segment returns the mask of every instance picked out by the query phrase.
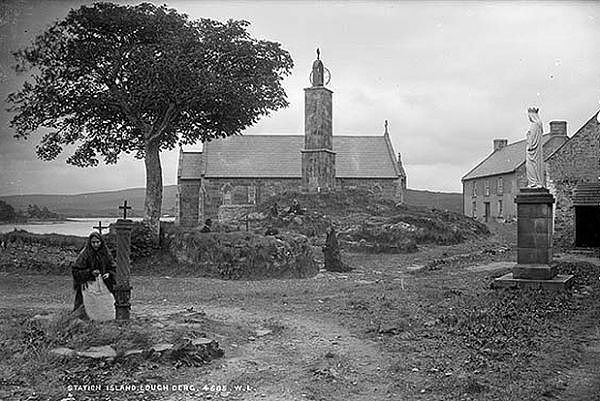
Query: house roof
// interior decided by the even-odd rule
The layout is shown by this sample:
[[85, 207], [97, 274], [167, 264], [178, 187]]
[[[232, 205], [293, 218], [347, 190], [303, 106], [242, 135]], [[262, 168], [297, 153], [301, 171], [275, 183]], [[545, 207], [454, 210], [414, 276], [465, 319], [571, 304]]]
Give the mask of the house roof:
[[[516, 170], [519, 166], [525, 162], [526, 140], [521, 140], [510, 144], [499, 150], [492, 153], [463, 177], [462, 180], [466, 180], [512, 172]], [[546, 144], [551, 137], [550, 133], [543, 135], [543, 143]]]
[[[183, 153], [180, 178], [199, 178], [203, 172], [207, 178], [225, 177], [238, 178], [302, 178], [302, 160], [301, 151], [304, 146], [304, 135], [244, 135], [215, 140], [204, 144], [203, 153]], [[336, 178], [399, 178], [394, 152], [388, 139], [384, 136], [337, 136], [333, 135], [333, 150], [336, 154]]]

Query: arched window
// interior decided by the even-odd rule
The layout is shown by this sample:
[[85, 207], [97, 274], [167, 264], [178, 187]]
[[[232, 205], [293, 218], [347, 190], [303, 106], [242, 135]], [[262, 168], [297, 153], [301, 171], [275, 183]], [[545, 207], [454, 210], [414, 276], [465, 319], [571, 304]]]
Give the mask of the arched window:
[[232, 203], [232, 194], [233, 190], [232, 186], [228, 183], [223, 186], [221, 190], [223, 199], [223, 205], [231, 205]]

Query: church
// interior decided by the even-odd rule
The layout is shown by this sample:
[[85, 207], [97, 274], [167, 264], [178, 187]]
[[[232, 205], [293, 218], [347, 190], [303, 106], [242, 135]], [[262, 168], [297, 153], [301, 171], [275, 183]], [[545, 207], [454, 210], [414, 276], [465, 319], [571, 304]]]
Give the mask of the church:
[[202, 152], [185, 152], [180, 150], [177, 174], [177, 201], [176, 224], [192, 227], [202, 224], [207, 217], [221, 221], [234, 220], [256, 209], [256, 205], [276, 194], [288, 190], [311, 192], [334, 191], [346, 188], [365, 188], [400, 202], [404, 201], [406, 189], [406, 174], [402, 165], [400, 154], [396, 155], [391, 142], [386, 120], [383, 135], [357, 136], [334, 135], [332, 116], [333, 92], [328, 88], [329, 72], [324, 66], [317, 49], [317, 58], [313, 63], [310, 79], [311, 86], [305, 89], [305, 124], [304, 135], [240, 135], [204, 142]]

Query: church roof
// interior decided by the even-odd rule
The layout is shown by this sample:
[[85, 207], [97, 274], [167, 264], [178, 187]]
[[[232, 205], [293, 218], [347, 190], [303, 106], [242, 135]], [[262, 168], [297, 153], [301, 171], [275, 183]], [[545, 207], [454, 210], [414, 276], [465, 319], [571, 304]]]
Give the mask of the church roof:
[[[180, 178], [198, 178], [203, 172], [207, 178], [227, 177], [232, 178], [302, 178], [302, 160], [301, 151], [304, 146], [304, 135], [244, 135], [215, 140], [204, 144], [203, 153], [183, 153]], [[399, 178], [394, 152], [388, 139], [383, 136], [341, 136], [333, 135], [333, 150], [336, 154], [336, 178]]]
[[[509, 144], [501, 149], [492, 153], [485, 159], [465, 175], [461, 180], [466, 180], [507, 173], [515, 171], [519, 166], [525, 162], [526, 140], [521, 140], [516, 142]], [[551, 138], [550, 134], [543, 135], [544, 145]]]

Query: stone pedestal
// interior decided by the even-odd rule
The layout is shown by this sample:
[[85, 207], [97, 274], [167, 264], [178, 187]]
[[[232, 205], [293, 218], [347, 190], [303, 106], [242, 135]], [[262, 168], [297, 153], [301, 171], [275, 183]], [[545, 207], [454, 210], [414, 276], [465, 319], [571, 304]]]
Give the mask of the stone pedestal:
[[572, 283], [573, 275], [557, 275], [555, 269], [548, 264], [552, 261], [552, 233], [553, 229], [552, 222], [553, 216], [552, 209], [555, 199], [546, 188], [522, 188], [514, 200], [517, 205], [517, 263], [513, 268], [512, 272], [495, 280], [494, 287], [545, 288], [559, 290], [568, 288]]
[[129, 320], [130, 316], [130, 299], [132, 287], [130, 285], [130, 260], [131, 232], [133, 225], [132, 220], [118, 219], [114, 226], [116, 234], [117, 249], [116, 262], [117, 266], [116, 275], [115, 296], [116, 320]]

